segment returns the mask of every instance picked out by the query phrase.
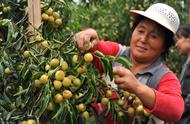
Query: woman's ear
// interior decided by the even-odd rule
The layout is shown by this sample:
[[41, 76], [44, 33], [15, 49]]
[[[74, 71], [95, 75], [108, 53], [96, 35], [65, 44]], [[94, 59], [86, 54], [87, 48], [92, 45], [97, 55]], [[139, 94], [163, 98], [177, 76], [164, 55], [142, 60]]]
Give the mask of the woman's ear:
[[190, 36], [187, 38], [185, 39], [189, 41], [187, 42], [190, 42]]

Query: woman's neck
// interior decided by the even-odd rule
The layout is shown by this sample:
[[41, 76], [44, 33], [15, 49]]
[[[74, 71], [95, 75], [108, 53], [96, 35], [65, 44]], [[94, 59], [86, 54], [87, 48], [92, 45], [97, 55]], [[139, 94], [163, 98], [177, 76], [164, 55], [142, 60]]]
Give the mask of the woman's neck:
[[143, 72], [145, 68], [149, 67], [148, 66], [152, 64], [153, 63], [144, 63], [133, 60], [132, 61], [132, 66], [130, 70], [134, 73], [132, 74], [136, 74], [140, 72]]

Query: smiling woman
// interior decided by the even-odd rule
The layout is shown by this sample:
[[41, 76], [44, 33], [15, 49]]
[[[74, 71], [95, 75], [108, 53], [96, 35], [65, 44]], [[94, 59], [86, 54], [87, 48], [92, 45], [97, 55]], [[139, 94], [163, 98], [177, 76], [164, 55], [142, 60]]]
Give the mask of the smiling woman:
[[134, 62], [136, 59], [136, 61], [144, 63], [149, 62], [146, 64], [150, 64], [154, 62], [164, 51], [164, 45], [165, 35], [162, 30], [158, 30], [161, 26], [160, 27], [157, 23], [145, 18], [137, 25], [137, 26], [133, 32], [131, 42], [131, 52]]
[[[132, 34], [130, 43], [130, 47], [123, 46], [119, 44], [110, 41], [104, 42], [99, 40], [97, 33], [94, 29], [87, 29], [76, 34], [76, 40], [79, 48], [82, 52], [85, 48], [85, 44], [91, 43], [93, 47], [91, 50], [92, 52], [97, 50], [101, 52], [106, 55], [118, 56], [125, 55], [129, 57], [132, 63], [131, 69], [127, 69], [121, 66], [116, 66], [117, 64], [113, 63], [113, 74], [118, 75], [115, 79], [115, 83], [119, 89], [126, 90], [134, 94], [139, 97], [143, 104], [146, 110], [152, 113], [152, 115], [149, 119], [153, 117], [157, 124], [162, 124], [165, 122], [175, 122], [179, 120], [182, 114], [184, 107], [184, 103], [183, 99], [181, 95], [181, 91], [179, 81], [173, 72], [169, 70], [166, 66], [163, 60], [167, 55], [169, 49], [174, 43], [173, 37], [177, 30], [179, 25], [179, 19], [178, 15], [175, 10], [171, 7], [165, 4], [161, 3], [156, 3], [151, 6], [145, 11], [131, 10], [131, 15], [135, 17], [135, 21]], [[95, 56], [92, 63], [98, 68], [101, 73], [102, 70], [101, 63]], [[113, 118], [107, 117], [107, 123], [114, 123]]]

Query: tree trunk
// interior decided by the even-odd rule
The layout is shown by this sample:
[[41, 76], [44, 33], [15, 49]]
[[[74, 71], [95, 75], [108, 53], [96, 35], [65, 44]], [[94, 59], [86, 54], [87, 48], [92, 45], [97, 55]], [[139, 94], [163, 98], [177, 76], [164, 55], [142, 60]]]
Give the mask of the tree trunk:
[[32, 32], [36, 30], [34, 29], [38, 29], [40, 27], [41, 23], [41, 11], [40, 4], [40, 0], [28, 0], [28, 10], [29, 24], [29, 29], [28, 27], [29, 32]]

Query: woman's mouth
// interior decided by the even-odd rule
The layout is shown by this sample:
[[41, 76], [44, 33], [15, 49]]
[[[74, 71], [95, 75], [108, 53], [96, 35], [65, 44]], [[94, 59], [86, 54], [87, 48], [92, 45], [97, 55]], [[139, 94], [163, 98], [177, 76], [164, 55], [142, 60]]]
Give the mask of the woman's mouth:
[[144, 52], [148, 49], [147, 48], [140, 46], [138, 46], [136, 47], [138, 51], [143, 52]]

